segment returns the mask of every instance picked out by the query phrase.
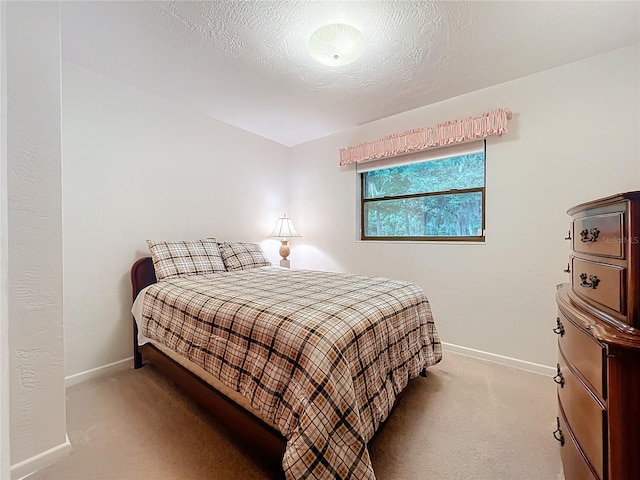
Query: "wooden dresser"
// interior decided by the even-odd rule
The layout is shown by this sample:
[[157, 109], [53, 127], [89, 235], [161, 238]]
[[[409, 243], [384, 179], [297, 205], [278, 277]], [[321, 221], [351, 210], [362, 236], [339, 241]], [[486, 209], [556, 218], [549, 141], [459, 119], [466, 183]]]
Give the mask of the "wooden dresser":
[[558, 405], [557, 430], [552, 434], [559, 441], [565, 480], [640, 480], [640, 192], [629, 192], [589, 202], [569, 209], [571, 225], [567, 239], [572, 244], [566, 271], [570, 276], [570, 283], [560, 285], [556, 295], [558, 314], [554, 331], [558, 339], [557, 387]]

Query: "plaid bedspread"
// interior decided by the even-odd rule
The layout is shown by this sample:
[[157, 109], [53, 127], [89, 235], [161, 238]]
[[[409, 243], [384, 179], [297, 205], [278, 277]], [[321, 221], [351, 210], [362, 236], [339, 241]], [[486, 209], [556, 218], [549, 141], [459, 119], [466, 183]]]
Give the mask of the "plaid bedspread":
[[142, 328], [144, 335], [169, 347], [202, 367], [248, 399], [253, 407], [276, 425], [288, 441], [283, 464], [287, 479], [375, 479], [366, 444], [389, 414], [397, 396], [412, 378], [441, 359], [441, 347], [427, 298], [418, 286], [402, 281], [326, 272], [289, 270], [271, 267], [160, 281], [148, 289], [143, 304]]

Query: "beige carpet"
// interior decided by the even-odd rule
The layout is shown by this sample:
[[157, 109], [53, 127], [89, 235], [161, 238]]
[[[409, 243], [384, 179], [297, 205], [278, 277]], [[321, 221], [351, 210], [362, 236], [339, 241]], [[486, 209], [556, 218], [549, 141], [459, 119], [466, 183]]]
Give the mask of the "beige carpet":
[[[452, 353], [446, 353], [441, 364], [430, 369], [429, 377], [412, 381], [390, 419], [369, 445], [377, 480], [562, 480], [558, 444], [552, 437], [555, 421], [555, 385], [551, 378]], [[139, 371], [129, 370], [71, 387], [67, 391], [68, 432], [73, 448], [72, 453], [57, 463], [31, 476], [28, 480], [197, 480], [280, 479], [281, 474], [263, 465], [246, 451], [240, 443], [230, 440], [229, 433], [214, 419], [174, 388], [152, 368], [145, 367]]]

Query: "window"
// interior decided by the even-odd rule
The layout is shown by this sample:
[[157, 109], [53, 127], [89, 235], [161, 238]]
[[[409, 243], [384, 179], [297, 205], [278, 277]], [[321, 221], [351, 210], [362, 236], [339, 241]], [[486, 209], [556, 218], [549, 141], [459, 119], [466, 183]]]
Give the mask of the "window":
[[484, 241], [485, 169], [485, 141], [463, 146], [445, 148], [436, 156], [437, 151], [425, 152], [364, 165], [359, 171], [361, 178], [361, 240], [427, 240]]

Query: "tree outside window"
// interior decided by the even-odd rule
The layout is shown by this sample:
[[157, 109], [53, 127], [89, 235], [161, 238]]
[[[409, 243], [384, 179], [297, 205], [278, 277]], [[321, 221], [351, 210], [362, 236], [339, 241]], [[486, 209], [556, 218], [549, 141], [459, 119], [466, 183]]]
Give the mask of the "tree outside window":
[[485, 154], [484, 150], [472, 153], [369, 171], [361, 173], [361, 240], [435, 240], [484, 241]]

